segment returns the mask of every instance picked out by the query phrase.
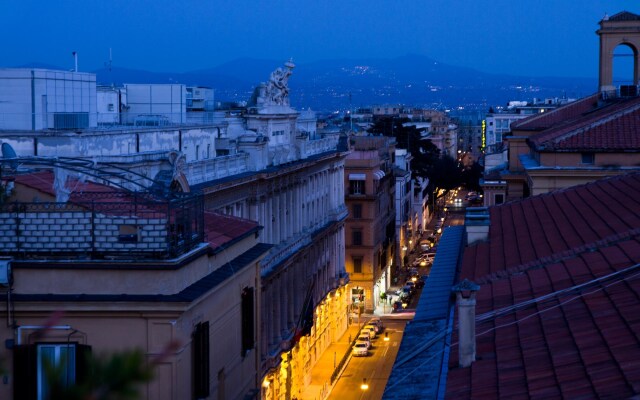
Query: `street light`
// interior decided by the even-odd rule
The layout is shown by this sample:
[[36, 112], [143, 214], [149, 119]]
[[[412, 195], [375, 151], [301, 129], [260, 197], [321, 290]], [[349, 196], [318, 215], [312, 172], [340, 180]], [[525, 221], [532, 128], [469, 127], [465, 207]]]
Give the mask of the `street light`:
[[364, 391], [365, 391], [369, 389], [369, 384], [368, 386], [366, 378], [363, 378], [362, 384], [360, 386], [361, 390]]
[[388, 332], [385, 332], [385, 334], [384, 341], [388, 341], [390, 340], [388, 336]]

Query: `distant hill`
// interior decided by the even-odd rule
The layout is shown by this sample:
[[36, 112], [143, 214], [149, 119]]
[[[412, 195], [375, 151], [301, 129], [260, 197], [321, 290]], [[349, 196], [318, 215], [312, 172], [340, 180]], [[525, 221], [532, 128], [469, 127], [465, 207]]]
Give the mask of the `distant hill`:
[[[597, 79], [511, 76], [485, 73], [473, 69], [443, 64], [424, 56], [410, 54], [392, 59], [327, 60], [297, 65], [289, 81], [291, 101], [292, 106], [298, 109], [309, 108], [321, 111], [328, 111], [380, 104], [400, 104], [440, 108], [453, 108], [458, 107], [486, 109], [490, 106], [503, 105], [512, 100], [530, 100], [534, 98], [565, 97], [579, 98], [595, 92], [597, 87]], [[179, 83], [212, 87], [215, 91], [216, 101], [245, 101], [249, 99], [254, 87], [260, 82], [267, 81], [272, 70], [283, 65], [285, 60], [271, 60], [242, 58], [210, 68], [182, 73], [161, 73], [115, 67], [111, 69], [96, 70], [98, 84], [151, 83]]]

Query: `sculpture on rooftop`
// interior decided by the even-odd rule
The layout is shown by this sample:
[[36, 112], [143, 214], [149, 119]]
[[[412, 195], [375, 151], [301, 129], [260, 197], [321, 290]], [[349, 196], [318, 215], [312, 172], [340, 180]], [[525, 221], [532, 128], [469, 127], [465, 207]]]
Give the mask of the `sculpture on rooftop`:
[[265, 105], [276, 105], [289, 106], [289, 95], [288, 80], [295, 65], [290, 60], [284, 64], [285, 68], [279, 67], [271, 73], [270, 78], [266, 85], [264, 95], [265, 95], [264, 102]]

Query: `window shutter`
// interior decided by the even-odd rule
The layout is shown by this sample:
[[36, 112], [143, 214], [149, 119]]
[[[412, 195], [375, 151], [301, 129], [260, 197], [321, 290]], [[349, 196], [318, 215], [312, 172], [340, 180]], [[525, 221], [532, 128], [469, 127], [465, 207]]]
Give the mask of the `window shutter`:
[[14, 400], [37, 400], [37, 350], [36, 345], [15, 345], [13, 349], [13, 372], [14, 370], [13, 386]]
[[246, 355], [248, 351], [254, 348], [254, 335], [255, 337], [254, 328], [254, 287], [245, 287], [242, 292], [241, 299], [241, 324], [242, 334], [241, 332], [242, 340], [242, 349], [241, 354], [243, 358]]
[[210, 368], [209, 361], [210, 357], [209, 338], [209, 321], [197, 323], [192, 338], [193, 360], [193, 391], [194, 399], [199, 399], [208, 397], [210, 393]]
[[90, 376], [92, 372], [90, 369], [91, 346], [79, 344], [76, 344], [76, 360], [75, 358], [76, 366], [76, 383], [81, 384], [86, 382]]

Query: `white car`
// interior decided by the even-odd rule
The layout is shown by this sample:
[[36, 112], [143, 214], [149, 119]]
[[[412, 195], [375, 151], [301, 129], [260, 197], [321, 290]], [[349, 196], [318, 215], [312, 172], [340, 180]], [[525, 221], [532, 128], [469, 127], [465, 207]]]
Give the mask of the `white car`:
[[364, 343], [368, 346], [366, 347], [369, 348], [371, 347], [371, 342], [368, 336], [364, 335], [360, 335], [356, 340], [356, 343]]
[[372, 325], [365, 325], [362, 329], [362, 331], [370, 331], [370, 337], [373, 339], [375, 339], [376, 335], [376, 328]]
[[357, 341], [354, 346], [353, 345], [352, 352], [353, 356], [367, 356], [368, 354], [368, 349], [367, 344], [363, 342]]

